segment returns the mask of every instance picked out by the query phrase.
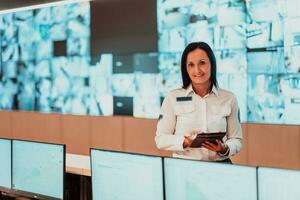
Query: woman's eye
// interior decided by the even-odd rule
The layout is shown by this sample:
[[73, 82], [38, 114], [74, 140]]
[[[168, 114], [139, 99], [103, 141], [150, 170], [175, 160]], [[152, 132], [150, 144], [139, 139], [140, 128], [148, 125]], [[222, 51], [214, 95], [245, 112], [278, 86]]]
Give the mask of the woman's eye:
[[203, 59], [201, 62], [200, 60], [200, 64], [203, 65], [206, 63]]
[[193, 67], [195, 65], [192, 63], [188, 63], [188, 67]]

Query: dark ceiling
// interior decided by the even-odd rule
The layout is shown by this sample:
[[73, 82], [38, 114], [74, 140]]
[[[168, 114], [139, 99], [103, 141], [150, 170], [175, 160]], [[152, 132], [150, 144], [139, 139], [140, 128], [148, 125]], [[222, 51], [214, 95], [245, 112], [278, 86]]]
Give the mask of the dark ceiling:
[[28, 6], [33, 5], [48, 3], [58, 1], [62, 1], [60, 0], [0, 0], [0, 10], [12, 9], [15, 8]]

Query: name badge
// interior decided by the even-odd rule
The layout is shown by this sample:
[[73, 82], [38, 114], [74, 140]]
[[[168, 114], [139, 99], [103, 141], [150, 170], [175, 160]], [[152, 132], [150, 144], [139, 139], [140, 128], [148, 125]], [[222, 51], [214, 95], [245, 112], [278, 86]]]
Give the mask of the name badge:
[[192, 96], [188, 96], [186, 97], [176, 97], [176, 101], [178, 102], [191, 101], [192, 101]]

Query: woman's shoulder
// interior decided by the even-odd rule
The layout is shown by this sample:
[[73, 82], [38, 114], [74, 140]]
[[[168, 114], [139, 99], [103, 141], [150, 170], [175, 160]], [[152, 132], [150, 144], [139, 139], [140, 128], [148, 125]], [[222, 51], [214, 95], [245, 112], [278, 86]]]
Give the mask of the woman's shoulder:
[[187, 90], [181, 87], [177, 87], [179, 88], [175, 88], [170, 90], [166, 93], [165, 97], [168, 98], [175, 100], [179, 97], [184, 97], [186, 96], [186, 92]]
[[172, 96], [176, 97], [177, 96], [181, 96], [186, 94], [186, 89], [182, 88], [183, 87], [180, 87], [172, 89], [167, 92], [167, 96]]
[[235, 99], [236, 98], [234, 93], [228, 90], [222, 88], [218, 88], [218, 95], [221, 97], [231, 98]]

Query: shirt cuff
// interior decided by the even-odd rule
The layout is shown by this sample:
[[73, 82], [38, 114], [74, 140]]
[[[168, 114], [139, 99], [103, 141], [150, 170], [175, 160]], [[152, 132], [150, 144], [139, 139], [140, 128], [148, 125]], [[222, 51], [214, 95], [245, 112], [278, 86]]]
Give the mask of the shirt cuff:
[[227, 144], [223, 144], [227, 147], [227, 151], [223, 154], [219, 152], [218, 153], [219, 156], [222, 157], [227, 157], [229, 155], [230, 151], [230, 149], [228, 145]]
[[176, 150], [177, 151], [185, 151], [186, 149], [187, 148], [183, 148], [183, 143], [185, 138], [184, 137], [183, 135], [182, 137], [178, 137], [177, 141], [176, 142], [176, 148], [175, 146]]

